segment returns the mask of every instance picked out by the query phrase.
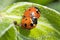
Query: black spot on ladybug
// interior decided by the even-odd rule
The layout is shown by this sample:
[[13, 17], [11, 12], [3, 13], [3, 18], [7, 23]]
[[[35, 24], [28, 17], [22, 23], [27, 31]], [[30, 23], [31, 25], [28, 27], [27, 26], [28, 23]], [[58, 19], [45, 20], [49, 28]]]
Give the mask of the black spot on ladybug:
[[25, 16], [22, 17], [25, 18]]
[[27, 20], [27, 19], [26, 18], [26, 20]]
[[28, 24], [24, 24], [24, 27], [28, 26], [26, 25]]
[[39, 12], [37, 11], [35, 12], [39, 14]]
[[32, 18], [33, 24], [37, 24], [37, 18]]
[[30, 26], [32, 27], [33, 25], [31, 22]]
[[28, 10], [31, 11], [31, 9]]

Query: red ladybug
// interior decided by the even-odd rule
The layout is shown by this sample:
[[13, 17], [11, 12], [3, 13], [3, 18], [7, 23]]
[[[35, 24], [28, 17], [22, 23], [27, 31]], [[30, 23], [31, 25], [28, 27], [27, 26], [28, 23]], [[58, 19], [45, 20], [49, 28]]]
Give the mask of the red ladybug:
[[[35, 27], [37, 22], [38, 21], [34, 22], [33, 23], [34, 19], [33, 20], [29, 17], [26, 17], [22, 19], [21, 24], [22, 28], [29, 29], [31, 29]], [[35, 24], [34, 25], [34, 23], [35, 23]]]
[[31, 7], [25, 11], [24, 14], [25, 17], [34, 17], [39, 18], [40, 17], [40, 13], [38, 8], [36, 7]]

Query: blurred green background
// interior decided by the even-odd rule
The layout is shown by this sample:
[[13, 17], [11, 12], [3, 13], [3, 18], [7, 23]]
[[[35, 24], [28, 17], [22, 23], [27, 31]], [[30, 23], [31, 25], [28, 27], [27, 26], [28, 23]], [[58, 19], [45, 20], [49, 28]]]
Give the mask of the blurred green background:
[[60, 12], [60, 0], [0, 0], [0, 11], [4, 10], [8, 5], [18, 2], [30, 2], [39, 4], [47, 6], [56, 10]]

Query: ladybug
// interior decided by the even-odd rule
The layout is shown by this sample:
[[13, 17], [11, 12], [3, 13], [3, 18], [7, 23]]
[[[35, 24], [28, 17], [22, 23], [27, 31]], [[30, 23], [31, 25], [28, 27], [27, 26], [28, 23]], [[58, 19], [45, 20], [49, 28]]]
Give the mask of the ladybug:
[[[36, 7], [31, 7], [29, 8], [25, 11], [21, 21], [21, 27], [27, 29], [32, 29], [36, 27], [39, 16], [40, 18], [40, 13], [38, 8]], [[17, 23], [18, 22], [14, 22], [16, 26]], [[20, 26], [19, 24], [18, 26]]]
[[36, 7], [30, 7], [29, 9], [24, 12], [24, 16], [27, 17], [34, 17], [39, 18], [40, 17], [40, 13], [38, 8]]
[[22, 19], [21, 24], [22, 28], [28, 29], [32, 29], [32, 28], [36, 27], [37, 22], [37, 18], [33, 18], [31, 19], [30, 17], [26, 17]]

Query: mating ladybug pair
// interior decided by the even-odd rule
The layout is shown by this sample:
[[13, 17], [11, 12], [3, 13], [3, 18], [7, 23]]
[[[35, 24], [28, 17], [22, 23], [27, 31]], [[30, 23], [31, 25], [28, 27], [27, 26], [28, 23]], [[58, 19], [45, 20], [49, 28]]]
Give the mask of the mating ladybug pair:
[[16, 21], [14, 23], [15, 25], [20, 26], [23, 28], [27, 29], [31, 29], [35, 27], [36, 27], [38, 18], [40, 17], [40, 13], [38, 8], [36, 7], [31, 7], [25, 11], [21, 22], [21, 26], [20, 24], [18, 25]]
[[22, 28], [28, 29], [32, 29], [32, 28], [36, 27], [38, 18], [40, 17], [40, 13], [38, 8], [36, 7], [31, 7], [25, 11], [22, 19], [21, 24]]

